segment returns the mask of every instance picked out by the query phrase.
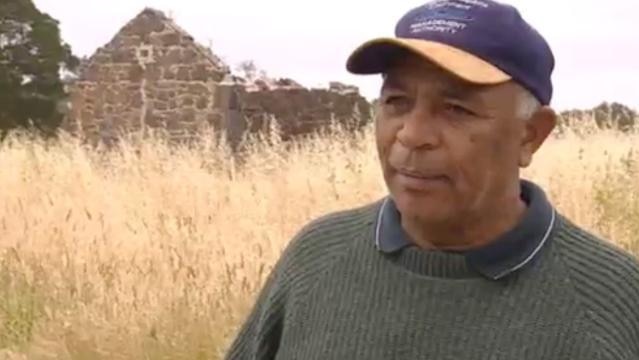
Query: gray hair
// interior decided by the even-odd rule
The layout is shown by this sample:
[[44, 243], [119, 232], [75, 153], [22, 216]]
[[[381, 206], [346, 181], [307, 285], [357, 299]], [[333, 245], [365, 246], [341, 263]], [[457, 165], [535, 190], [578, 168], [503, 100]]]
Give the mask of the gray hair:
[[530, 92], [524, 89], [521, 90], [518, 99], [517, 110], [517, 114], [516, 116], [524, 121], [528, 121], [541, 106], [541, 104], [537, 98]]

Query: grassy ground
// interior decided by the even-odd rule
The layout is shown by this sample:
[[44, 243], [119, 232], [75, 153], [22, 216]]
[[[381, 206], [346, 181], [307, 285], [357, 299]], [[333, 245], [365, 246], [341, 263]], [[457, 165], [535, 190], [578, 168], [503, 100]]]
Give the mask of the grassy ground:
[[[376, 161], [371, 131], [356, 140], [338, 136], [331, 139], [318, 139], [286, 152], [281, 145], [254, 148], [243, 169], [235, 168], [222, 149], [210, 143], [196, 149], [172, 151], [160, 142], [124, 147], [118, 151], [99, 154], [69, 141], [50, 147], [35, 141], [16, 139], [0, 149], [0, 296], [0, 359], [220, 359], [230, 337], [252, 303], [252, 297], [284, 244], [302, 224], [321, 214], [374, 200], [385, 194]], [[605, 131], [584, 132], [551, 140], [536, 157], [534, 166], [523, 174], [543, 185], [558, 208], [578, 223], [639, 255], [639, 216], [638, 135], [623, 135]]]

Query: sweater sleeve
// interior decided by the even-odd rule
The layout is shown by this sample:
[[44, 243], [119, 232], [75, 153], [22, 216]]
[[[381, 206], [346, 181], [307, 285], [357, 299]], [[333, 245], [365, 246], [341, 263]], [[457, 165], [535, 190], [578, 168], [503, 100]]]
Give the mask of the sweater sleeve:
[[305, 225], [290, 241], [272, 270], [259, 293], [253, 307], [245, 321], [240, 328], [226, 355], [225, 360], [270, 360], [275, 358], [278, 352], [287, 314], [287, 306], [302, 293], [308, 293], [316, 278], [345, 252], [344, 248], [352, 243], [352, 239], [361, 236], [362, 230], [370, 226], [375, 211], [379, 206], [379, 202], [372, 205], [349, 211], [330, 213]]
[[286, 312], [286, 304], [291, 295], [291, 285], [295, 277], [304, 277], [309, 271], [306, 267], [311, 266], [307, 260], [310, 246], [315, 242], [314, 234], [321, 228], [322, 218], [305, 225], [289, 242], [267, 278], [258, 294], [253, 306], [244, 322], [241, 326], [227, 353], [225, 360], [270, 360], [274, 359], [279, 349], [284, 323], [284, 316]]
[[608, 241], [602, 240], [579, 228], [572, 226], [568, 236], [562, 237], [562, 252], [570, 270], [573, 284], [591, 325], [590, 336], [599, 343], [599, 350], [606, 358], [625, 359], [639, 359], [639, 259]]
[[285, 287], [282, 281], [283, 263], [282, 258], [269, 275], [259, 293], [251, 310], [238, 331], [226, 354], [225, 360], [269, 360], [274, 359], [278, 349], [283, 323], [284, 306], [286, 295]]

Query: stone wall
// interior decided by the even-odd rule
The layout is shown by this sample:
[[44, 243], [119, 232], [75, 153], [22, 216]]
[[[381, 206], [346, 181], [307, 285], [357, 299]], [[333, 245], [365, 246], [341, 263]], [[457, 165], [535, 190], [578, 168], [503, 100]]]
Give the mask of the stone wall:
[[271, 120], [275, 120], [285, 140], [318, 130], [327, 129], [332, 120], [350, 130], [355, 130], [367, 124], [372, 119], [370, 105], [365, 98], [357, 93], [342, 94], [328, 89], [311, 89], [299, 88], [297, 89], [274, 89], [258, 91], [240, 92], [241, 114], [245, 118], [247, 130], [251, 132], [268, 131]]
[[189, 35], [168, 23], [163, 16], [152, 10], [146, 10], [126, 25], [108, 45], [99, 49], [81, 70], [82, 76], [71, 87], [72, 121], [68, 125], [69, 131], [81, 130], [87, 135], [97, 135], [102, 138], [114, 137], [118, 131], [139, 131], [146, 126], [167, 128], [174, 137], [187, 136], [203, 125], [224, 126], [224, 109], [215, 106], [216, 89], [219, 82], [229, 74], [229, 70], [221, 61], [217, 62], [213, 55], [197, 45]]
[[264, 77], [249, 81], [233, 74], [227, 65], [209, 50], [196, 43], [192, 37], [161, 12], [151, 9], [145, 9], [121, 29], [108, 44], [101, 48], [81, 66], [80, 76], [69, 85], [71, 111], [62, 128], [91, 140], [114, 141], [122, 134], [154, 128], [166, 129], [173, 140], [182, 140], [197, 136], [207, 127], [224, 131], [231, 145], [235, 147], [247, 131], [267, 130], [269, 119], [276, 118], [286, 140], [322, 128], [332, 120], [361, 126], [370, 120], [370, 104], [351, 86], [333, 82], [328, 89], [306, 89], [291, 79], [272, 79]]

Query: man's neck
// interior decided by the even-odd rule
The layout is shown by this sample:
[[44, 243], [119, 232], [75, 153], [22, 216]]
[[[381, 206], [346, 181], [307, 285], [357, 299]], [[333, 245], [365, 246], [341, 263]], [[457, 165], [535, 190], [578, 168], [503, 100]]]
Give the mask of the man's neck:
[[489, 209], [484, 209], [473, 216], [464, 216], [462, 220], [444, 224], [426, 224], [416, 219], [406, 219], [402, 217], [401, 223], [404, 230], [416, 246], [425, 249], [433, 249], [449, 251], [462, 251], [483, 246], [495, 240], [501, 235], [515, 227], [524, 216], [527, 206], [526, 202], [518, 196], [512, 196], [496, 204]]

